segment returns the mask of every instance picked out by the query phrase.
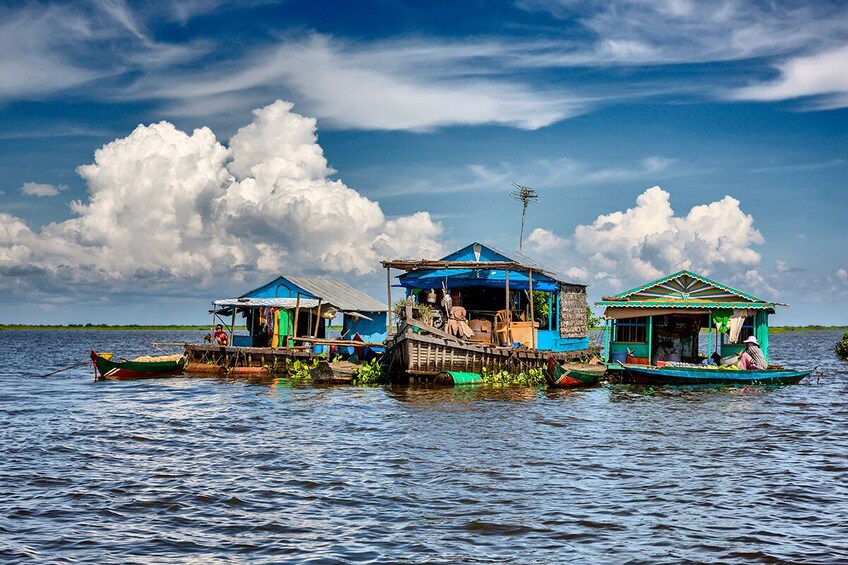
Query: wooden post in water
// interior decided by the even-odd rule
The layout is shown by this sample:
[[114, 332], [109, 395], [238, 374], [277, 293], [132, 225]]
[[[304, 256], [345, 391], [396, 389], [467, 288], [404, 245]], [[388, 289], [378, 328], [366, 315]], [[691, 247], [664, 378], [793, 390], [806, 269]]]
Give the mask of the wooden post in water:
[[537, 345], [536, 340], [535, 321], [534, 314], [534, 303], [533, 288], [532, 269], [528, 273], [528, 281], [530, 305], [530, 319], [531, 343], [532, 349], [536, 349]]

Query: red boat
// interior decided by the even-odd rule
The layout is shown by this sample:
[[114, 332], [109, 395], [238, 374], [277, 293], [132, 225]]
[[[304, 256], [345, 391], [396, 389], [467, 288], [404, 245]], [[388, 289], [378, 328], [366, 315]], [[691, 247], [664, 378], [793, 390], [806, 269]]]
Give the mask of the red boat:
[[564, 365], [559, 363], [552, 357], [550, 357], [545, 372], [546, 379], [550, 387], [557, 388], [570, 388], [597, 385], [605, 372], [605, 367], [602, 365]]

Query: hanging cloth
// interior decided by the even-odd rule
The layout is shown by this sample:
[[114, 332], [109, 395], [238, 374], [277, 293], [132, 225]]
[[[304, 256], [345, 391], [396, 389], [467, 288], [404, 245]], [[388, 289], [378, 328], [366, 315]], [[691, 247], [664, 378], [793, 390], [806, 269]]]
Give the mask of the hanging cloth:
[[279, 328], [279, 315], [280, 311], [278, 309], [274, 309], [273, 320], [273, 330], [271, 342], [271, 347], [275, 348], [280, 346], [279, 339], [280, 341]]
[[[286, 346], [286, 337], [289, 337], [293, 335], [293, 330], [292, 317], [289, 311], [281, 308], [278, 313], [278, 324], [277, 322], [278, 332], [279, 346], [282, 347]], [[289, 341], [288, 345], [291, 346], [294, 342]]]
[[729, 319], [733, 314], [733, 310], [729, 309], [715, 309], [712, 313], [712, 317], [714, 325], [719, 333], [724, 334], [728, 333], [729, 329]]
[[748, 310], [739, 309], [735, 309], [729, 319], [729, 342], [734, 344], [739, 342], [739, 338], [743, 324], [748, 315]]

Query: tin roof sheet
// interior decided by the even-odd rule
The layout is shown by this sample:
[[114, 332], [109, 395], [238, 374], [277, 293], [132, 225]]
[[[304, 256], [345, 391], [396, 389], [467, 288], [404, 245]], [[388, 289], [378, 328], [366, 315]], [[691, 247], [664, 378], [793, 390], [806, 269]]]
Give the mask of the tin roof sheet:
[[372, 312], [386, 312], [388, 308], [385, 304], [339, 280], [325, 278], [284, 275], [284, 278], [303, 289], [314, 296], [321, 298], [323, 302], [331, 304], [344, 311]]
[[[287, 309], [292, 309], [296, 307], [298, 303], [297, 298], [232, 298], [230, 299], [222, 299], [213, 301], [213, 305], [228, 307], [234, 306], [243, 307], [275, 307]], [[315, 308], [318, 304], [318, 299], [300, 298], [300, 307], [305, 308]]]

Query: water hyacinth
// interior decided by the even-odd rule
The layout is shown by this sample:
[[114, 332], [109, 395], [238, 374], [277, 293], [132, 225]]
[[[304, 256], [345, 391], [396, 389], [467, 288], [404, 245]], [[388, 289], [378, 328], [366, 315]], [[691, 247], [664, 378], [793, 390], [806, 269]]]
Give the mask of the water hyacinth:
[[353, 379], [352, 384], [357, 386], [372, 385], [388, 385], [391, 381], [388, 373], [376, 358], [362, 364]]
[[543, 369], [539, 368], [530, 370], [516, 374], [510, 373], [504, 370], [497, 371], [493, 371], [483, 368], [481, 375], [484, 383], [505, 386], [509, 385], [514, 386], [538, 387], [544, 385], [546, 381], [544, 374]]
[[843, 334], [842, 340], [838, 341], [835, 349], [836, 353], [841, 359], [848, 360], [848, 332]]

